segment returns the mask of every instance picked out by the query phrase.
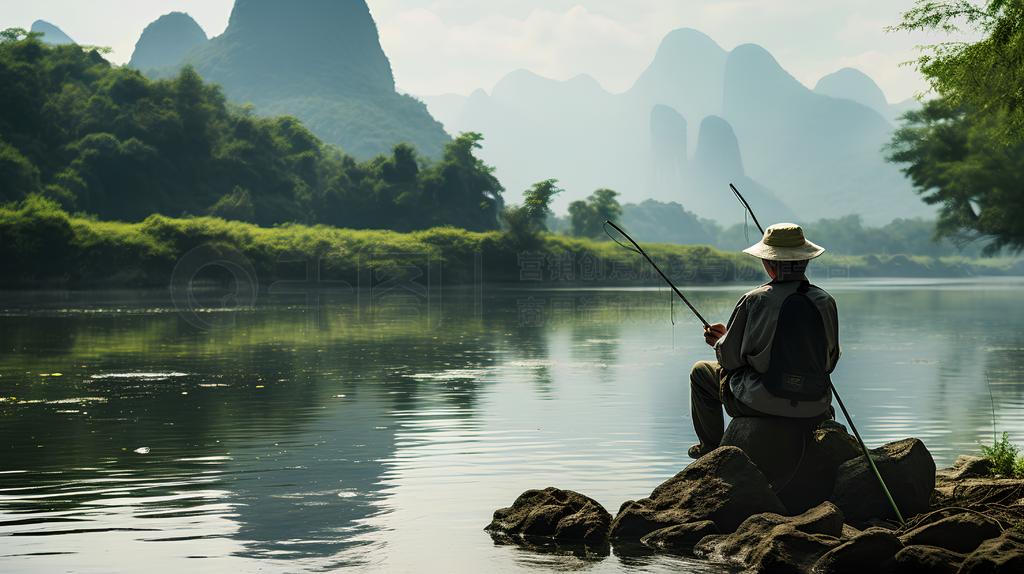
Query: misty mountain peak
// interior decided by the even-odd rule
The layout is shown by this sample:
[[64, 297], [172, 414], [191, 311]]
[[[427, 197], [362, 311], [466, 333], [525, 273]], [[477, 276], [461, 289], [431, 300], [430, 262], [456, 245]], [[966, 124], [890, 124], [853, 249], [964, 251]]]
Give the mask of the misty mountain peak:
[[807, 95], [810, 91], [785, 70], [767, 50], [757, 44], [743, 44], [735, 48], [728, 56], [725, 73], [725, 90], [727, 94], [733, 87], [745, 90], [757, 90], [748, 95], [754, 96], [758, 92], [766, 91], [781, 96]]
[[578, 100], [609, 95], [594, 78], [586, 74], [581, 74], [565, 81], [546, 78], [526, 69], [520, 68], [509, 73], [496, 83], [490, 95], [496, 101], [511, 104], [524, 105], [527, 101], [537, 105], [545, 105], [545, 102]]
[[57, 26], [42, 20], [37, 20], [32, 25], [30, 31], [39, 32], [43, 32], [44, 36], [40, 40], [45, 43], [50, 45], [73, 44], [77, 43], [66, 34]]
[[172, 63], [182, 57], [192, 48], [207, 41], [207, 36], [200, 26], [187, 13], [171, 12], [160, 17], [145, 28], [135, 46], [129, 66], [143, 70], [159, 67]]
[[236, 0], [225, 32], [192, 49], [173, 63], [147, 72], [152, 77], [174, 77], [185, 64], [191, 64], [204, 80], [222, 85], [229, 100], [238, 104], [254, 103], [262, 114], [296, 116], [314, 134], [361, 160], [388, 153], [396, 143], [404, 141], [415, 146], [420, 154], [440, 159], [444, 143], [452, 140], [429, 114], [424, 103], [410, 96], [396, 93], [391, 66], [380, 45], [377, 28], [365, 0], [304, 0], [295, 3], [276, 0]]
[[698, 118], [721, 113], [723, 77], [728, 53], [705, 34], [688, 27], [671, 31], [663, 40], [653, 61], [626, 94], [627, 98], [637, 102], [638, 107], [649, 108], [654, 105], [665, 105], [677, 110], [683, 117]]
[[731, 125], [725, 120], [716, 116], [708, 116], [701, 121], [697, 145], [693, 161], [697, 168], [704, 172], [724, 175], [731, 179], [738, 179], [744, 175], [739, 145]]
[[365, 1], [307, 0], [300, 2], [281, 2], [277, 0], [236, 0], [225, 33], [217, 38], [217, 62], [209, 62], [214, 66], [244, 64], [261, 81], [281, 89], [291, 85], [297, 87], [308, 81], [310, 73], [325, 76], [325, 80], [336, 79], [336, 90], [370, 92], [377, 91], [394, 92], [394, 80], [390, 65], [380, 46], [378, 32]]
[[883, 92], [870, 77], [856, 69], [847, 67], [821, 78], [817, 83], [813, 91], [816, 93], [832, 97], [849, 99], [869, 107], [880, 113], [884, 117], [889, 118], [891, 114], [890, 107]]
[[655, 62], [660, 58], [671, 59], [698, 53], [726, 52], [711, 37], [697, 30], [690, 28], [681, 28], [669, 32], [662, 41], [655, 56]]

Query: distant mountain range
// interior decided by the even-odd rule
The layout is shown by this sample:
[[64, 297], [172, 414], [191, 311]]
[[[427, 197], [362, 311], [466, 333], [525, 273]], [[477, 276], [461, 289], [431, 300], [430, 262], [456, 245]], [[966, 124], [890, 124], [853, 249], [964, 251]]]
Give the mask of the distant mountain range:
[[698, 215], [727, 225], [743, 219], [743, 212], [727, 187], [733, 182], [749, 201], [762, 223], [791, 219], [803, 222], [860, 212], [867, 225], [885, 224], [897, 217], [931, 216], [935, 211], [921, 202], [896, 166], [886, 163], [880, 148], [889, 141], [896, 117], [917, 104], [913, 100], [890, 106], [876, 83], [859, 71], [846, 68], [822, 79], [812, 91], [789, 75], [764, 48], [752, 44], [740, 45], [729, 53], [700, 31], [683, 28], [666, 35], [653, 61], [628, 92], [612, 95], [587, 74], [563, 82], [544, 78], [523, 69], [508, 73], [488, 94], [481, 89], [466, 97], [452, 94], [420, 97], [450, 132], [479, 131], [487, 138], [479, 156], [498, 168], [495, 173], [509, 190], [526, 189], [531, 183], [555, 176], [566, 190], [559, 202], [582, 199], [601, 186], [620, 191], [622, 202], [640, 202], [647, 198], [678, 203]]
[[282, 2], [275, 0], [236, 0], [225, 33], [208, 40], [194, 21], [180, 12], [163, 16], [148, 27], [137, 44], [131, 60], [153, 78], [174, 77], [185, 64], [191, 64], [204, 80], [221, 84], [228, 99], [237, 104], [254, 103], [261, 114], [297, 116], [315, 134], [363, 161], [382, 153], [389, 155], [394, 145], [403, 140], [416, 146], [420, 154], [441, 159], [443, 144], [452, 140], [431, 116], [423, 103], [412, 97], [396, 93], [390, 63], [380, 47], [377, 29], [364, 0], [304, 0], [300, 2]]

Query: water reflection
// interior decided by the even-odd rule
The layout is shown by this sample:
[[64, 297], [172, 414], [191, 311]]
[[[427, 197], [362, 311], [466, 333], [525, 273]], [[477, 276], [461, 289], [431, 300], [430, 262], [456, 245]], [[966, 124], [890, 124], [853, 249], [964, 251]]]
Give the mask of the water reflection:
[[[0, 317], [0, 430], [6, 453], [0, 471], [0, 528], [6, 572], [91, 568], [106, 571], [255, 570], [290, 572], [350, 567], [359, 570], [519, 571], [537, 568], [601, 572], [720, 571], [720, 567], [638, 547], [570, 548], [559, 544], [495, 545], [482, 530], [494, 509], [509, 505], [524, 489], [554, 486], [583, 492], [614, 512], [624, 500], [641, 498], [688, 463], [685, 448], [694, 442], [684, 376], [695, 361], [712, 358], [696, 319], [677, 312], [672, 326], [662, 292], [533, 292], [535, 299], [575, 301], [571, 314], [524, 326], [515, 291], [488, 294], [481, 322], [470, 306], [447, 305], [441, 328], [419, 332], [355, 326], [342, 302], [323, 311], [319, 331], [310, 331], [302, 308], [272, 307], [238, 313], [236, 328], [213, 333], [196, 330], [179, 318], [159, 296], [131, 293], [64, 296], [48, 302], [36, 296], [6, 295], [7, 315]], [[924, 439], [940, 467], [992, 437], [993, 424], [1019, 442], [1024, 434], [1024, 337], [1020, 336], [1021, 308], [1013, 288], [908, 288], [837, 289], [844, 354], [834, 379], [869, 446], [912, 436]], [[740, 290], [714, 289], [693, 294], [709, 321], [725, 322]], [[606, 301], [600, 312], [579, 302]]]

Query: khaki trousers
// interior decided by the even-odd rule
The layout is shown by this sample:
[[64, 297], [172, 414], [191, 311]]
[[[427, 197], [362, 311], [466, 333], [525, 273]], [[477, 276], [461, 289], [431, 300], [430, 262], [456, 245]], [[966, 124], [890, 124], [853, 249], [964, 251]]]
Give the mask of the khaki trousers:
[[724, 424], [723, 407], [730, 417], [763, 417], [772, 416], [752, 408], [738, 400], [733, 394], [725, 378], [728, 372], [716, 362], [700, 361], [695, 364], [690, 373], [690, 400], [691, 416], [694, 428], [704, 452], [718, 447], [724, 434]]

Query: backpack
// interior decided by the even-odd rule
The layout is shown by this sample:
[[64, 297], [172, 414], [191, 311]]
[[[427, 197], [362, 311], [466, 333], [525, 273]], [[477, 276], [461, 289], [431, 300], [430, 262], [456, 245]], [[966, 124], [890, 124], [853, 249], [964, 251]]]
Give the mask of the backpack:
[[761, 375], [762, 383], [772, 396], [793, 400], [794, 407], [797, 401], [820, 401], [831, 386], [830, 371], [825, 369], [828, 362], [828, 352], [825, 328], [821, 314], [817, 307], [806, 294], [811, 284], [804, 282], [797, 291], [786, 298], [781, 307], [773, 341], [769, 370]]

